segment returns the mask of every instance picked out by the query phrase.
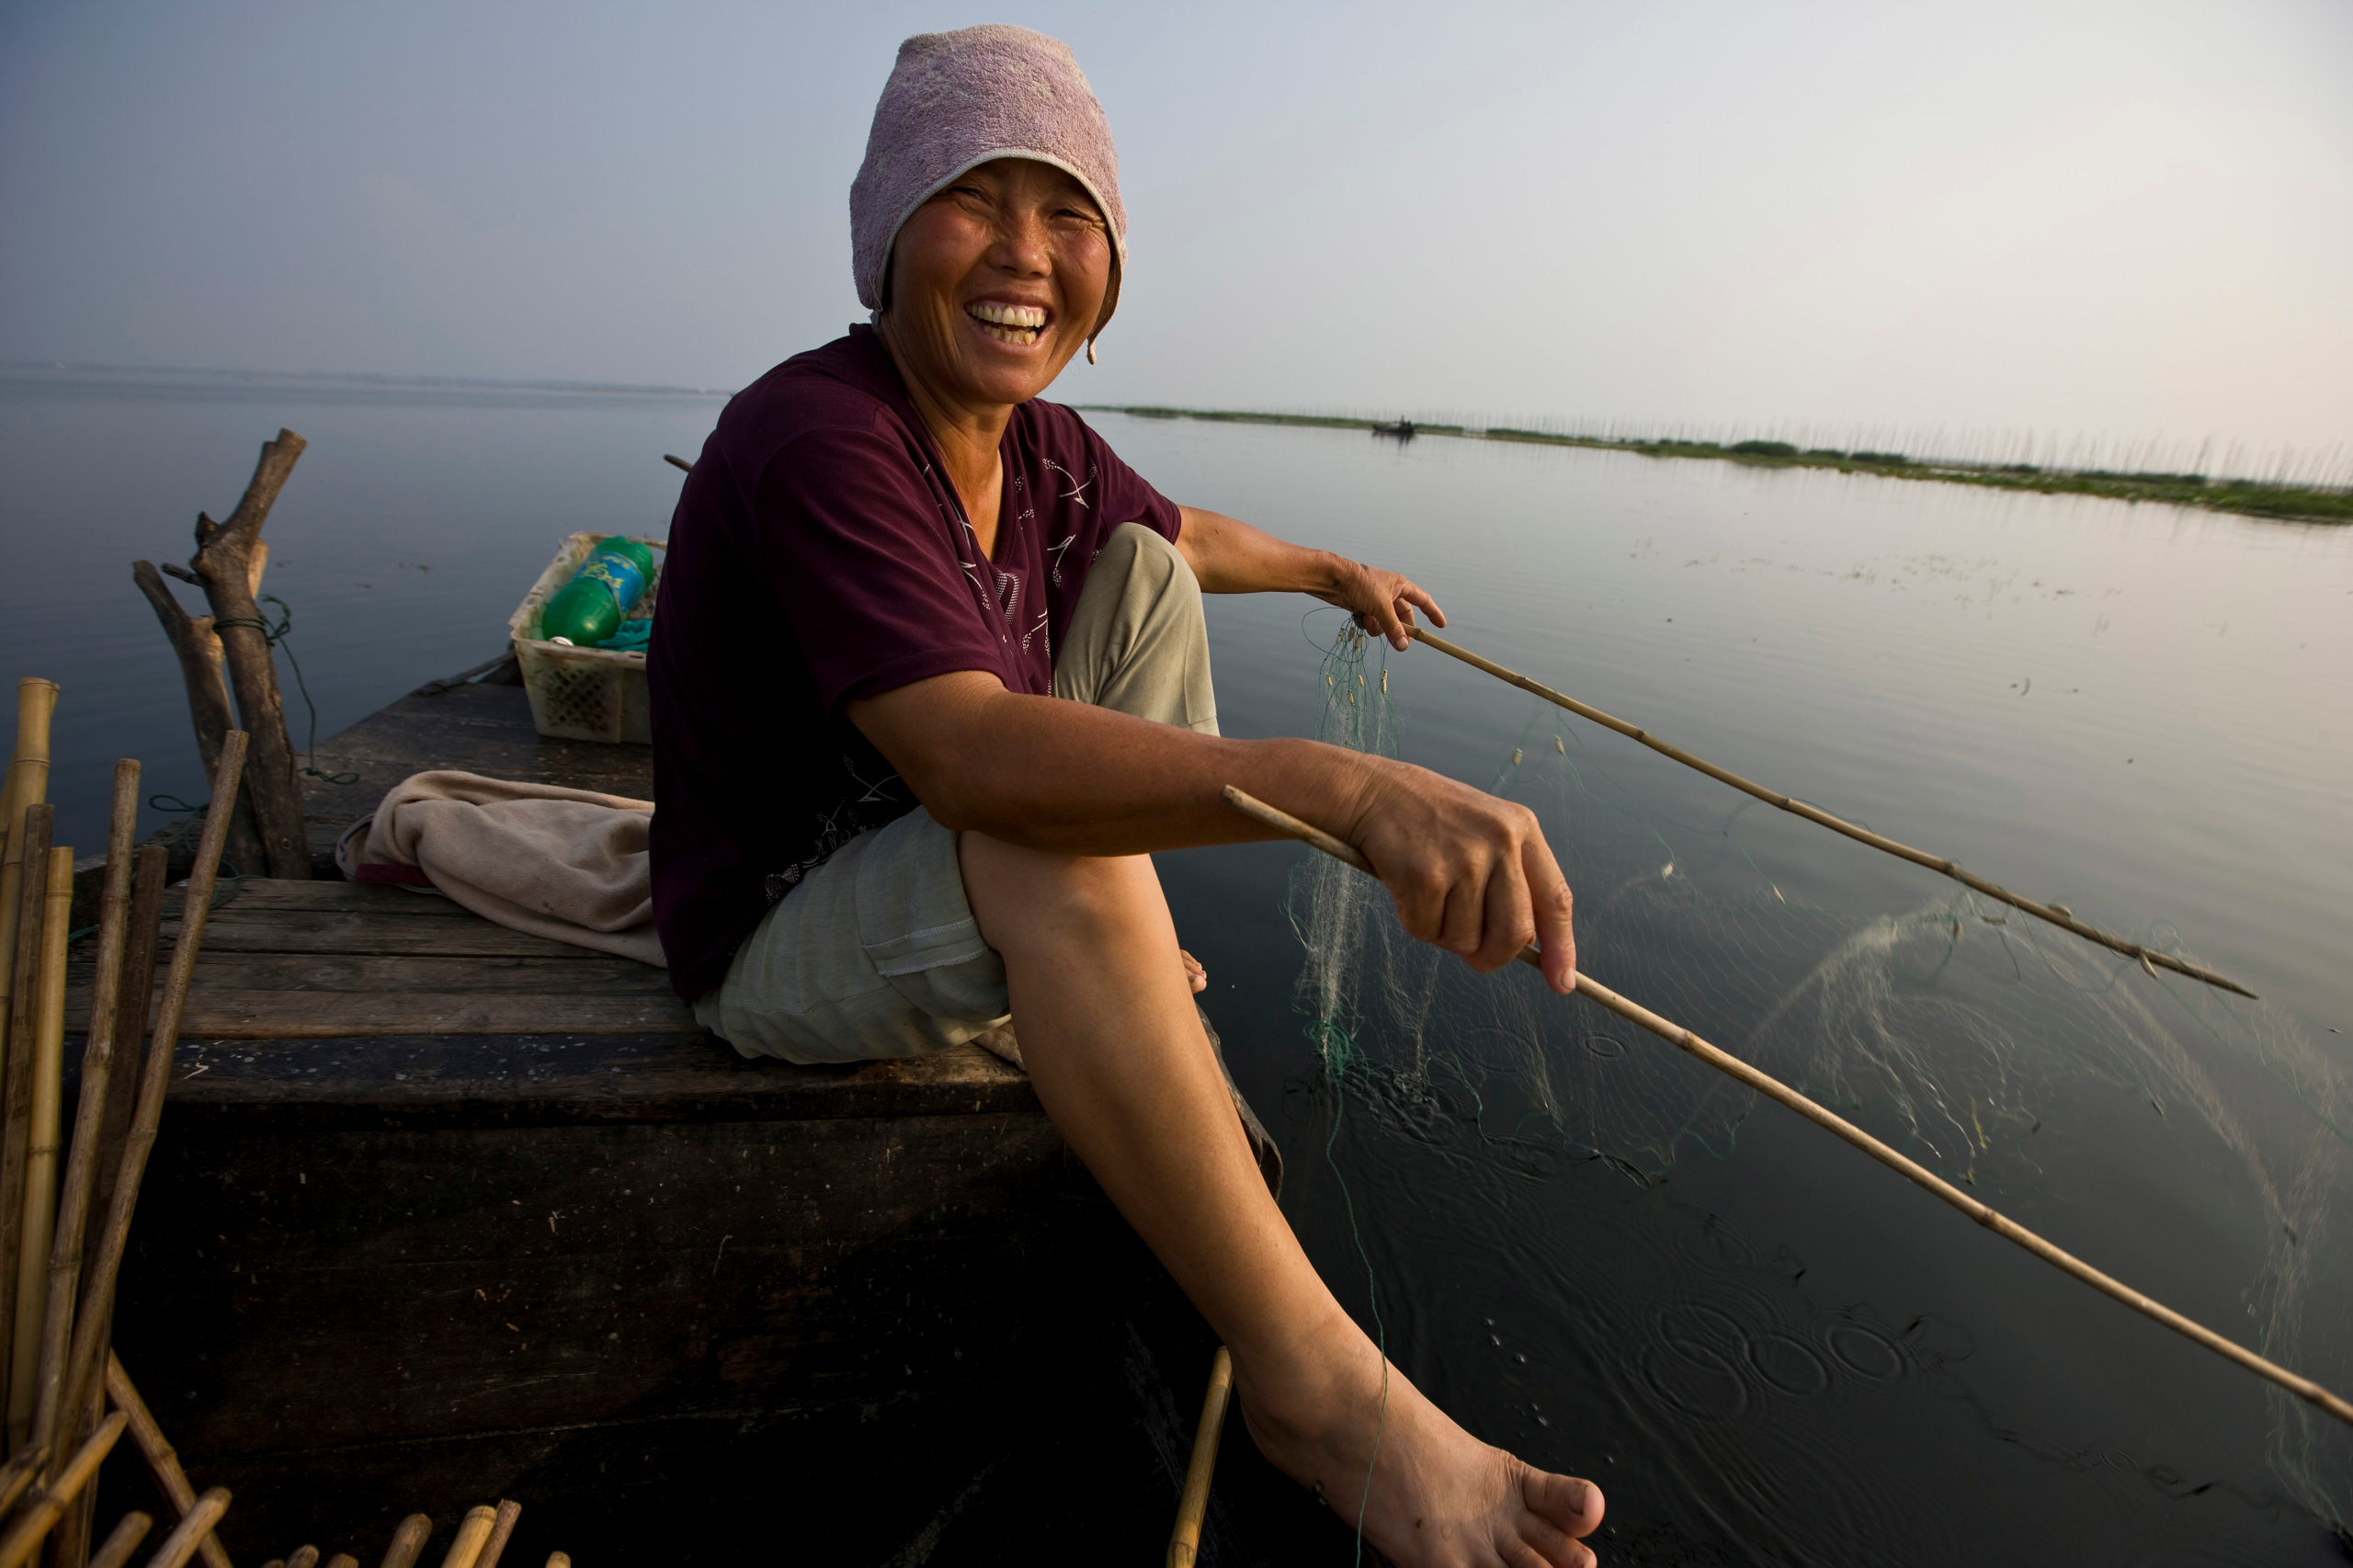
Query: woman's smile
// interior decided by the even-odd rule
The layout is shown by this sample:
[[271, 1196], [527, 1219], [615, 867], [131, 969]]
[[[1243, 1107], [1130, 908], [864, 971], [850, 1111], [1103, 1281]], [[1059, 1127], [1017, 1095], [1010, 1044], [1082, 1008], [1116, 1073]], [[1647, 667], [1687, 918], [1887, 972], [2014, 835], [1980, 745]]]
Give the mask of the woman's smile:
[[983, 300], [968, 302], [963, 311], [984, 335], [995, 342], [1018, 347], [1033, 347], [1040, 341], [1051, 315], [1045, 306]]

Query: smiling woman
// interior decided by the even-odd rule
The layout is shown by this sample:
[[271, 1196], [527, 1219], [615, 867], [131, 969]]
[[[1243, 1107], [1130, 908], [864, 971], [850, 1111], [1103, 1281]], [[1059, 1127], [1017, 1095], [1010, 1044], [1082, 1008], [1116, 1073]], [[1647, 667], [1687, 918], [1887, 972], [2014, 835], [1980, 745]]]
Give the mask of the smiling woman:
[[1355, 845], [1389, 886], [1407, 931], [1491, 971], [1538, 938], [1555, 990], [1574, 983], [1569, 891], [1530, 812], [1397, 761], [1302, 740], [1229, 741], [1219, 734], [1200, 594], [1296, 590], [1344, 608], [1404, 650], [1417, 611], [1445, 619], [1413, 582], [1162, 497], [1075, 414], [1040, 396], [1112, 314], [1126, 227], [1108, 124], [1067, 48], [1023, 28], [991, 26], [908, 40], [884, 91], [851, 200], [855, 273], [874, 324], [783, 363], [733, 400], [688, 474], [673, 526], [649, 662], [658, 802], [651, 831], [655, 913], [675, 984], [703, 1026], [745, 1053], [812, 1062], [919, 1055], [1017, 1027], [1020, 1056], [1060, 1132], [1232, 1350], [1234, 1388], [1258, 1447], [1404, 1568], [1575, 1568], [1604, 1510], [1598, 1489], [1477, 1441], [1428, 1402], [1336, 1303], [1270, 1198], [1193, 998], [1205, 978], [1179, 948], [1153, 853], [1270, 836], [1222, 799], [1231, 783]]

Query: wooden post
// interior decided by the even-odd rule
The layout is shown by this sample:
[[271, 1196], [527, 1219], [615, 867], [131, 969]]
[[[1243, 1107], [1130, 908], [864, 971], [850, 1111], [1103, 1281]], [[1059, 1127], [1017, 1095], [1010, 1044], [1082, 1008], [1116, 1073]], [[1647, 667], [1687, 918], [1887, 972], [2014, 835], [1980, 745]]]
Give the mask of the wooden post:
[[[221, 748], [227, 732], [236, 726], [224, 675], [224, 652], [211, 616], [191, 617], [180, 607], [153, 564], [143, 560], [133, 562], [133, 580], [153, 607], [180, 665], [202, 767], [208, 779], [217, 768]], [[225, 856], [242, 872], [259, 875], [268, 865], [255, 819], [249, 784], [238, 796]]]
[[46, 799], [51, 722], [58, 692], [55, 684], [37, 677], [19, 681], [17, 743], [4, 789], [0, 787], [0, 839], [5, 839], [5, 853], [0, 853], [0, 1041], [5, 1041], [11, 1028], [13, 981], [16, 972], [21, 882], [26, 858], [25, 809]]
[[55, 1237], [62, 1124], [63, 1059], [68, 937], [71, 929], [74, 855], [70, 847], [51, 848], [41, 945], [38, 1021], [33, 1040], [30, 1105], [20, 1248], [15, 1286], [16, 1304], [7, 1416], [8, 1442], [12, 1449], [26, 1442], [38, 1400], [38, 1369], [47, 1292], [47, 1266]]
[[38, 1011], [38, 971], [46, 913], [53, 807], [42, 801], [26, 809], [20, 836], [28, 852], [19, 893], [19, 915], [17, 923], [16, 968], [23, 979], [12, 996], [10, 1033], [17, 1047], [6, 1052], [5, 1073], [0, 1073], [0, 1418], [6, 1415], [17, 1312], [15, 1285], [23, 1239], [25, 1179], [30, 1134], [35, 1027]]
[[217, 523], [200, 513], [195, 528], [199, 548], [189, 563], [211, 607], [215, 631], [221, 638], [240, 718], [251, 739], [251, 754], [244, 778], [270, 878], [307, 880], [311, 870], [300, 788], [275, 673], [274, 659], [255, 597], [259, 566], [266, 558], [258, 533], [306, 442], [284, 428], [275, 440], [264, 444], [254, 475], [229, 520]]

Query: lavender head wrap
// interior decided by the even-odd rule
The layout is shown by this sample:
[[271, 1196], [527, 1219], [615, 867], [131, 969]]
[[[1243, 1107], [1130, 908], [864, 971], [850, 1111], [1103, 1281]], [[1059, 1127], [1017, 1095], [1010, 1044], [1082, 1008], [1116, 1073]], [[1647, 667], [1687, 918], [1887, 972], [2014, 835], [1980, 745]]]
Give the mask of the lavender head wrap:
[[993, 159], [1017, 156], [1053, 165], [1075, 177], [1096, 200], [1108, 222], [1116, 258], [1110, 286], [1089, 341], [1111, 318], [1126, 258], [1124, 211], [1118, 187], [1116, 153], [1105, 113], [1067, 45], [1038, 32], [1010, 25], [982, 25], [951, 32], [915, 35], [904, 41], [877, 106], [864, 160], [850, 192], [854, 274], [860, 301], [870, 309], [881, 308], [893, 244], [901, 228], [917, 208], [964, 173]]

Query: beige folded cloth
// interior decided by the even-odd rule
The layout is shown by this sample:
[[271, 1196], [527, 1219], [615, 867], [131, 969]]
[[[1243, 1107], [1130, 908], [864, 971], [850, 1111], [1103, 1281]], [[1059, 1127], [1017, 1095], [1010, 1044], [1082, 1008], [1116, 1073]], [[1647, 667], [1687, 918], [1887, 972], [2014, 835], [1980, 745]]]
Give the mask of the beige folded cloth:
[[358, 824], [338, 848], [337, 860], [350, 880], [431, 886], [476, 914], [508, 927], [664, 967], [667, 963], [653, 922], [648, 834], [654, 807], [649, 801], [553, 786], [511, 782], [460, 771], [438, 770], [413, 775], [385, 795], [355, 853]]

